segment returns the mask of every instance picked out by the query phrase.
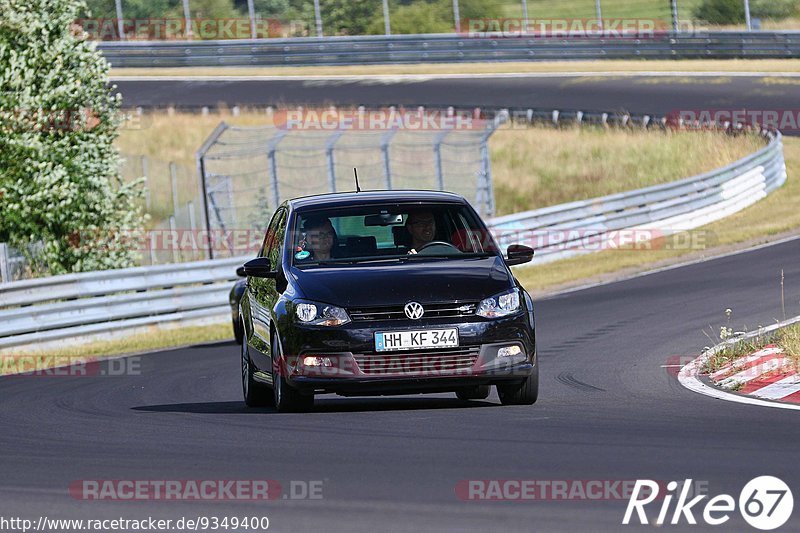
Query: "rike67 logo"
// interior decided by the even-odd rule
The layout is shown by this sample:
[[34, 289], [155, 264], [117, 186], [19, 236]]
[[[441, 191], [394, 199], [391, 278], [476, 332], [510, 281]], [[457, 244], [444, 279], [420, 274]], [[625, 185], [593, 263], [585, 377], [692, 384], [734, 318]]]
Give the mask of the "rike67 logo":
[[[654, 524], [660, 526], [666, 524], [677, 525], [682, 523], [697, 524], [696, 512], [706, 524], [714, 526], [726, 524], [737, 507], [743, 519], [751, 526], [760, 530], [773, 530], [785, 524], [791, 516], [793, 508], [793, 495], [788, 485], [778, 478], [770, 476], [760, 476], [749, 481], [740, 492], [737, 502], [732, 495], [722, 494], [713, 497], [701, 504], [709, 495], [703, 494], [690, 499], [691, 478], [680, 484], [674, 480], [667, 484], [665, 494], [658, 491], [664, 486], [652, 480], [637, 480], [630, 498], [622, 523], [623, 525], [636, 524], [636, 518], [641, 525]], [[660, 499], [660, 507], [657, 517], [648, 516], [646, 506]], [[671, 503], [677, 498], [674, 508]]]

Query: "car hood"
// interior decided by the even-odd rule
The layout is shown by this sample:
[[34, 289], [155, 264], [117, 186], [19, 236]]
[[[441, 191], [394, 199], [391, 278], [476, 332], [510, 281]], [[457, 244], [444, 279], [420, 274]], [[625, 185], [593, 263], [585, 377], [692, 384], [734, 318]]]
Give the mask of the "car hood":
[[422, 262], [366, 264], [308, 268], [303, 270], [293, 267], [290, 272], [294, 279], [298, 297], [346, 307], [401, 305], [413, 300], [422, 303], [457, 301], [477, 301], [512, 288], [515, 284], [500, 256], [479, 258], [435, 260]]

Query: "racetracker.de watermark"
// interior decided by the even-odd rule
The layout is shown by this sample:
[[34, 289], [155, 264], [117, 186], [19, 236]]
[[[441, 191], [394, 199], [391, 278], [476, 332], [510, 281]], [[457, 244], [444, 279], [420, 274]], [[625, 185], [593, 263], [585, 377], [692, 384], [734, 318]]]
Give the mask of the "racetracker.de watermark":
[[707, 108], [705, 109], [678, 109], [668, 112], [666, 116], [668, 126], [674, 129], [686, 129], [690, 130], [705, 129], [714, 129], [724, 126], [732, 127], [738, 125], [745, 127], [755, 127], [768, 130], [776, 130], [786, 133], [795, 133], [800, 132], [800, 109], [766, 109], [744, 108]]
[[485, 130], [488, 123], [486, 119], [478, 117], [471, 113], [415, 109], [411, 110], [399, 108], [349, 110], [333, 108], [325, 109], [310, 109], [277, 110], [273, 116], [274, 127], [285, 130], [310, 131], [459, 131]]
[[119, 358], [101, 359], [85, 355], [7, 354], [0, 356], [0, 375], [10, 375], [24, 377], [114, 377], [137, 376], [142, 375], [142, 357], [134, 356]]
[[305, 31], [307, 24], [303, 21], [283, 21], [273, 18], [257, 18], [252, 21], [248, 18], [134, 18], [126, 19], [104, 18], [76, 19], [72, 26], [72, 32], [76, 37], [99, 41], [142, 40], [149, 41], [168, 41], [192, 39], [205, 40], [231, 40], [256, 38], [261, 39], [283, 37], [301, 34]]
[[[574, 479], [473, 479], [459, 481], [455, 487], [455, 495], [462, 501], [592, 501], [629, 500], [635, 493], [637, 480], [601, 479], [578, 480]], [[696, 480], [690, 484], [689, 491], [694, 494], [704, 494], [708, 492], [708, 482]], [[652, 495], [658, 488], [657, 484], [655, 490], [651, 488], [647, 495]]]
[[93, 501], [233, 501], [306, 500], [323, 500], [324, 480], [292, 480], [286, 483], [268, 479], [103, 479], [73, 480], [68, 489], [71, 497], [78, 500]]
[[[551, 19], [535, 18], [468, 18], [461, 21], [461, 35], [470, 38], [486, 38], [490, 39], [505, 38], [553, 38], [558, 39], [581, 38], [623, 39], [651, 39], [663, 37], [673, 31], [673, 22], [654, 18], [555, 18]], [[679, 30], [684, 36], [708, 30], [708, 26], [698, 21], [679, 20]]]
[[[466, 232], [460, 231], [453, 234], [449, 240], [465, 248], [470, 243], [478, 243], [485, 249], [493, 249], [496, 242], [502, 248], [511, 244], [521, 244], [534, 248], [539, 256], [567, 251], [586, 252], [612, 250], [625, 251], [680, 250], [703, 250], [713, 246], [719, 241], [716, 233], [708, 230], [697, 230], [677, 231], [671, 228], [660, 228], [608, 230], [604, 228], [560, 229], [516, 229], [512, 227], [491, 228], [488, 232], [476, 231]], [[265, 239], [263, 230], [249, 229], [203, 230], [204, 229], [157, 229], [145, 231], [113, 230], [89, 230], [72, 235], [69, 240], [71, 246], [84, 250], [94, 250], [107, 248], [124, 249], [141, 252], [160, 251], [203, 253], [209, 249], [244, 255], [260, 252]]]

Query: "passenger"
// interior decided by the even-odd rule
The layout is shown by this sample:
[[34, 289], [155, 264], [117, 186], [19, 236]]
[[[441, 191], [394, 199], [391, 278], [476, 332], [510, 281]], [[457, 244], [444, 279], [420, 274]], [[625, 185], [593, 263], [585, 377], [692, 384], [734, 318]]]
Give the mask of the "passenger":
[[334, 227], [328, 218], [322, 217], [317, 217], [305, 219], [303, 226], [303, 233], [305, 234], [306, 244], [305, 249], [297, 251], [295, 258], [302, 260], [313, 260], [318, 261], [331, 259], [334, 254], [334, 247], [336, 243], [337, 237]]
[[406, 223], [406, 227], [411, 237], [411, 249], [409, 253], [414, 254], [427, 244], [435, 240], [436, 230], [436, 224], [434, 214], [429, 210], [420, 210], [410, 212]]

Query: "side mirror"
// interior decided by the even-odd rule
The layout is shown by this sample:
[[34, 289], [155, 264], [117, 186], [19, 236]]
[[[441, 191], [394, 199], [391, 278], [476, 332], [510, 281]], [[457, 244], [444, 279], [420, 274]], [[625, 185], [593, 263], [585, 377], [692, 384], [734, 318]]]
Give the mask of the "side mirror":
[[245, 277], [248, 275], [245, 273], [244, 266], [240, 266], [236, 268], [236, 273], [238, 277]]
[[244, 264], [241, 268], [245, 276], [261, 278], [275, 278], [277, 273], [273, 271], [269, 258], [264, 257], [260, 257], [251, 260]]
[[508, 247], [507, 254], [506, 264], [510, 266], [520, 265], [532, 261], [534, 254], [534, 249], [524, 245], [514, 244]]

